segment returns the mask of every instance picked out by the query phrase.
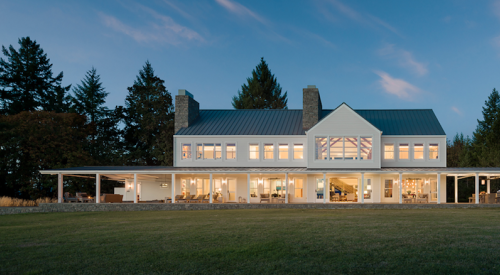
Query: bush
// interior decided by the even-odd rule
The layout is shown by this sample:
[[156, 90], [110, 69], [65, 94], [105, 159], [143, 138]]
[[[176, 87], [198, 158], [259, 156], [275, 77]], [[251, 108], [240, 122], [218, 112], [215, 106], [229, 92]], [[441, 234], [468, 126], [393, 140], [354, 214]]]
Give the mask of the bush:
[[36, 200], [27, 200], [15, 198], [7, 197], [0, 197], [0, 207], [21, 207], [38, 206], [40, 202], [41, 203], [56, 203], [57, 199], [50, 198], [44, 197], [46, 198], [39, 198]]

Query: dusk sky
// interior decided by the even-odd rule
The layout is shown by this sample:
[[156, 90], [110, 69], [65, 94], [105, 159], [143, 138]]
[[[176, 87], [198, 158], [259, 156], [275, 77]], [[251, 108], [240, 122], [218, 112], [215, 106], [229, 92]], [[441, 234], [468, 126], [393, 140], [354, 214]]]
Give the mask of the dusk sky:
[[319, 88], [324, 109], [332, 109], [345, 102], [355, 109], [433, 109], [450, 139], [458, 132], [471, 135], [481, 115], [482, 106], [493, 88], [500, 88], [500, 1], [347, 1], [343, 0], [309, 1], [246, 1], [224, 0], [190, 1], [163, 0], [153, 1], [23, 1], [0, 1], [0, 45], [18, 47], [18, 38], [29, 36], [40, 44], [51, 60], [54, 73], [64, 72], [63, 84], [77, 84], [92, 66], [96, 68], [109, 95], [107, 101], [109, 108], [123, 104], [128, 89], [146, 60], [150, 61], [158, 76], [165, 80], [166, 87], [174, 96], [178, 89], [186, 89], [192, 93], [202, 109], [232, 109], [231, 100], [263, 56], [288, 96], [288, 109], [302, 109], [302, 89], [309, 85], [315, 85]]

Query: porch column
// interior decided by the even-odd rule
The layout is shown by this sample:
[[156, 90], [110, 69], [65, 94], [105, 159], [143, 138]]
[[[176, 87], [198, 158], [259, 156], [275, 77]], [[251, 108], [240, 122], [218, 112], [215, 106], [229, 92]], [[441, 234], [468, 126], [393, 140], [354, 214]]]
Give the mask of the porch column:
[[323, 173], [323, 179], [324, 187], [323, 194], [324, 192], [323, 197], [323, 203], [326, 204], [326, 188], [327, 190], [326, 185], [326, 173]]
[[96, 197], [95, 201], [96, 203], [100, 203], [101, 184], [101, 181], [100, 174], [96, 174]]
[[138, 203], [137, 196], [137, 174], [134, 174], [134, 203]]
[[250, 204], [250, 200], [251, 196], [250, 191], [250, 173], [247, 173], [247, 203]]
[[58, 203], [63, 203], [63, 176], [60, 172], [58, 175]]
[[441, 202], [441, 197], [440, 199], [441, 195], [440, 180], [440, 173], [437, 173], [437, 204], [440, 204]]
[[172, 173], [171, 178], [172, 176], [171, 181], [171, 199], [172, 203], [175, 203], [175, 174]]
[[210, 173], [209, 184], [210, 184], [209, 199], [209, 203], [213, 204], [213, 194], [212, 196], [213, 188], [213, 175], [214, 174]]
[[399, 204], [402, 204], [402, 193], [403, 185], [402, 178], [402, 174], [400, 171], [399, 176], [399, 193], [398, 191], [399, 195], [398, 193], [399, 199]]
[[285, 192], [286, 190], [285, 195], [285, 203], [288, 204], [288, 194], [289, 194], [288, 190], [289, 186], [288, 181], [288, 173], [285, 173], [285, 188], [286, 188]]
[[490, 176], [487, 176], [487, 192], [486, 190], [487, 194], [490, 194]]
[[361, 203], [364, 204], [364, 172], [362, 172], [361, 175]]
[[479, 173], [475, 173], [475, 204], [479, 204]]
[[455, 175], [455, 203], [458, 203], [458, 176]]

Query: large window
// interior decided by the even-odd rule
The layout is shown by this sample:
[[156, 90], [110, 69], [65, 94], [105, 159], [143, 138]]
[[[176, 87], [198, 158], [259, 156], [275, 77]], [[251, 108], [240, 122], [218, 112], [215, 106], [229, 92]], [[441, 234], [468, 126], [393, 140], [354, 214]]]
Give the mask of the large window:
[[393, 196], [393, 180], [391, 179], [386, 179], [384, 185], [384, 197], [387, 198], [392, 198]]
[[236, 144], [234, 143], [227, 143], [226, 146], [226, 159], [230, 160], [232, 159], [236, 159]]
[[181, 159], [191, 159], [191, 144], [182, 144], [182, 148]]
[[394, 158], [394, 144], [385, 144], [384, 147], [384, 159], [389, 160], [393, 160]]
[[361, 160], [371, 160], [372, 158], [372, 138], [370, 137], [361, 137], [360, 140], [360, 156]]
[[208, 179], [196, 179], [196, 193], [197, 197], [199, 195], [208, 194], [209, 192], [210, 180]]
[[259, 145], [257, 144], [250, 144], [249, 147], [249, 158], [252, 160], [258, 160], [259, 158]]
[[436, 143], [433, 143], [429, 144], [429, 159], [438, 159], [439, 145]]
[[358, 139], [355, 137], [345, 137], [344, 147], [344, 159], [349, 160], [356, 160], [358, 157]]
[[414, 159], [417, 160], [423, 160], [424, 158], [424, 147], [423, 143], [415, 143], [414, 146]]
[[258, 194], [258, 189], [257, 180], [255, 179], [256, 180], [251, 180], [250, 183], [250, 196], [253, 197], [258, 197], [257, 192]]
[[264, 159], [268, 160], [270, 159], [274, 159], [274, 145], [272, 144], [264, 144]]
[[315, 140], [315, 159], [320, 160], [326, 160], [327, 158], [327, 138], [325, 137], [316, 137]]
[[294, 197], [298, 198], [302, 198], [303, 196], [303, 179], [297, 179], [296, 177], [294, 181], [295, 185], [295, 193]]
[[289, 148], [288, 144], [279, 144], [279, 159], [288, 159]]
[[201, 144], [197, 144], [196, 159], [203, 159], [203, 145]]
[[293, 159], [297, 160], [298, 159], [303, 159], [303, 144], [294, 144], [293, 151]]
[[342, 160], [344, 152], [343, 149], [344, 144], [343, 139], [342, 137], [330, 137], [330, 159], [338, 160]]
[[197, 144], [196, 148], [196, 158], [199, 159], [214, 160], [221, 159], [222, 156], [221, 145], [220, 143], [206, 143], [202, 144]]
[[404, 160], [410, 159], [409, 158], [409, 144], [407, 143], [403, 143], [399, 144], [399, 159]]

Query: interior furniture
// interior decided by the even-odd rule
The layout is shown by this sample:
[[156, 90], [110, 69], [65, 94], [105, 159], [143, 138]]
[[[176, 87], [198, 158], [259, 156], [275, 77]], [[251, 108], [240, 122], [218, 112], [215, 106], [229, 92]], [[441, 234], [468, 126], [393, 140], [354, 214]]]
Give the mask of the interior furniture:
[[350, 193], [346, 195], [346, 201], [354, 201], [355, 195], [352, 193]]
[[403, 199], [403, 203], [413, 203], [413, 198], [409, 198], [409, 196], [405, 194], [402, 194]]
[[260, 194], [260, 203], [265, 202], [271, 203], [269, 202], [271, 202], [270, 197], [270, 195], [268, 194]]
[[429, 195], [427, 194], [418, 194], [418, 198], [416, 200], [417, 203], [428, 203], [429, 201], [428, 202]]
[[339, 202], [340, 200], [340, 195], [337, 193], [336, 193], [331, 197], [331, 201], [333, 202], [335, 201]]

